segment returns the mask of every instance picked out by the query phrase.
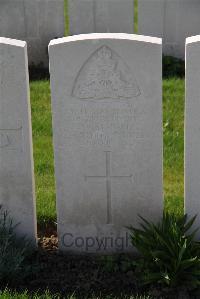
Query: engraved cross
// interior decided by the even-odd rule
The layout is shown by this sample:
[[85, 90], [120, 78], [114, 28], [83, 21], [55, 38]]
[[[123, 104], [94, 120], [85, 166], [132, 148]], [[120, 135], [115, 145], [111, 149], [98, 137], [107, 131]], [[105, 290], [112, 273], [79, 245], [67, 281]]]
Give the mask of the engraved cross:
[[86, 182], [89, 178], [104, 179], [106, 182], [107, 203], [107, 224], [111, 224], [112, 222], [112, 196], [111, 191], [112, 181], [113, 179], [126, 178], [130, 179], [134, 176], [132, 174], [130, 175], [119, 176], [115, 176], [111, 174], [111, 152], [109, 151], [105, 151], [106, 157], [106, 175], [104, 176], [85, 176], [85, 178]]

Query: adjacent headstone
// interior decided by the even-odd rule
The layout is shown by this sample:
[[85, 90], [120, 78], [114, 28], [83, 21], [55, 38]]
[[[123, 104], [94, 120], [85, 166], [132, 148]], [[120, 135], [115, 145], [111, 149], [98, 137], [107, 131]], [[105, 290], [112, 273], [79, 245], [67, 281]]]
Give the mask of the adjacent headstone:
[[32, 145], [31, 122], [29, 94], [28, 75], [27, 48], [25, 42], [4, 38], [0, 38], [0, 204], [4, 210], [8, 210], [15, 224], [19, 224], [17, 227], [17, 231], [20, 236], [25, 236], [32, 240], [33, 244], [36, 244], [36, 224], [35, 205], [34, 182], [33, 168]]
[[133, 33], [134, 27], [134, 0], [72, 0], [68, 0], [69, 22], [69, 29], [70, 35], [80, 34], [87, 33], [103, 33], [116, 32]]
[[123, 252], [132, 250], [125, 226], [138, 224], [138, 213], [151, 220], [158, 220], [162, 213], [163, 202], [162, 195], [162, 85], [162, 62], [161, 39], [125, 34], [87, 34], [51, 41], [49, 48], [52, 98], [54, 143], [57, 189], [58, 229], [61, 249], [74, 253], [102, 253]]
[[64, 0], [0, 0], [0, 36], [18, 39], [27, 41], [28, 48], [29, 65], [35, 65], [48, 66], [48, 45], [51, 39], [64, 36]]
[[200, 0], [140, 0], [138, 2], [138, 33], [147, 35], [160, 37], [163, 38], [163, 52], [164, 54], [184, 59], [185, 55], [185, 38], [194, 35], [199, 34], [200, 29], [200, 20], [199, 16], [200, 12]]
[[[185, 212], [191, 217], [198, 215], [196, 224], [199, 228], [200, 224], [200, 158], [200, 120], [199, 116], [200, 112], [200, 83], [200, 36], [195, 36], [187, 39], [186, 42], [186, 105], [185, 128]], [[198, 230], [198, 237], [200, 237], [200, 233]]]

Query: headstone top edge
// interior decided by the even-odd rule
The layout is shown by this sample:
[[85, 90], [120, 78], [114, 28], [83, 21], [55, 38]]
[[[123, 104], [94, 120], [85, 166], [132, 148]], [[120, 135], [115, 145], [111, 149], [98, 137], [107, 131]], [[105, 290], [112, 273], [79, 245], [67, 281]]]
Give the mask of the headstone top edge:
[[0, 44], [3, 44], [15, 46], [25, 48], [26, 46], [26, 42], [24, 41], [13, 39], [2, 37], [0, 37]]
[[120, 33], [92, 33], [90, 34], [83, 34], [65, 37], [57, 39], [51, 40], [49, 44], [49, 47], [61, 44], [72, 42], [87, 40], [98, 40], [102, 39], [119, 40], [125, 40], [138, 41], [155, 44], [162, 45], [162, 39], [160, 38], [147, 36], [141, 35], [132, 34]]
[[200, 35], [195, 35], [197, 36], [193, 36], [186, 38], [186, 46], [190, 44], [200, 42]]

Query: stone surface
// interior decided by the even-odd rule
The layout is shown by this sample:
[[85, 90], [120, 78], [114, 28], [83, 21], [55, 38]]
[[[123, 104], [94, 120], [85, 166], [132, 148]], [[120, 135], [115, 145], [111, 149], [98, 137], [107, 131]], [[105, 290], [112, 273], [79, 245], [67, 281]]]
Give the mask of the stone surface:
[[68, 0], [69, 12], [69, 25], [70, 35], [80, 34], [87, 33], [101, 33], [116, 32], [133, 33], [134, 27], [134, 9], [133, 0], [76, 0]]
[[0, 204], [4, 209], [8, 210], [13, 219], [14, 223], [19, 223], [17, 230], [19, 235], [25, 235], [32, 240], [35, 245], [36, 242], [36, 226], [35, 205], [34, 182], [33, 168], [32, 147], [31, 122], [28, 78], [27, 48], [25, 42], [10, 39], [0, 38]]
[[64, 0], [2, 0], [0, 2], [0, 36], [18, 39], [27, 41], [28, 47], [29, 64], [37, 65], [42, 64], [46, 67], [48, 66], [48, 45], [51, 39], [64, 36]]
[[198, 0], [139, 0], [138, 5], [138, 33], [153, 36], [159, 37], [163, 38], [163, 54], [168, 55], [184, 59], [185, 55], [185, 38], [194, 35], [199, 34], [200, 22], [199, 13], [200, 15], [200, 1]]
[[[199, 117], [200, 111], [200, 100], [199, 102], [200, 93], [200, 36], [197, 36], [186, 39], [186, 100], [185, 133], [185, 212], [190, 216], [198, 215], [196, 224], [199, 228], [200, 224], [200, 219], [199, 215], [200, 207], [200, 164], [200, 121]], [[198, 232], [198, 236], [200, 237], [200, 232]]]
[[162, 70], [161, 39], [125, 34], [87, 34], [52, 41], [49, 46], [52, 100], [54, 145], [57, 188], [58, 230], [60, 242], [60, 248], [69, 252], [90, 253], [101, 253], [132, 251], [125, 226], [138, 224], [138, 213], [151, 220], [156, 220], [161, 216], [163, 204], [162, 193], [162, 107], [161, 76]]

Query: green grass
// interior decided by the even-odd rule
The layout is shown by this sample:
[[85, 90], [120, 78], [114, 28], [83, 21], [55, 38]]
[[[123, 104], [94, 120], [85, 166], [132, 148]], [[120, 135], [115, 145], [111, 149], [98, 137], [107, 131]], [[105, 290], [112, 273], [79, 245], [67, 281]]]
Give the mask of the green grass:
[[[37, 299], [62, 299], [60, 298], [67, 299], [75, 299], [78, 298], [74, 295], [68, 296], [55, 295], [51, 295], [50, 292], [46, 291], [43, 295], [38, 295], [40, 294], [35, 293], [31, 295], [27, 292], [20, 293], [16, 292], [12, 292], [7, 289], [3, 291], [0, 291], [0, 299], [11, 299], [9, 298], [16, 299], [30, 299], [28, 298]], [[140, 295], [136, 296], [126, 297], [123, 296], [124, 299], [153, 299], [153, 297], [147, 296], [139, 296]], [[86, 298], [91, 299], [117, 299], [116, 297], [106, 296], [108, 297], [102, 296], [104, 297], [99, 296], [101, 297], [92, 296], [92, 295]]]
[[138, 33], [138, 0], [134, 0], [134, 32], [135, 34]]
[[54, 165], [52, 142], [52, 124], [51, 113], [50, 94], [50, 90], [49, 81], [35, 81], [30, 84], [32, 114], [33, 141], [34, 149], [35, 176], [36, 186], [37, 208], [37, 212], [39, 225], [45, 222], [51, 222], [56, 220], [55, 192]]
[[[51, 222], [56, 220], [55, 196], [54, 169], [52, 139], [51, 110], [49, 81], [35, 81], [30, 84], [31, 90], [32, 120], [33, 128], [34, 156], [36, 184], [37, 208], [38, 220], [39, 224]], [[163, 116], [164, 138], [164, 184], [165, 206], [166, 210], [170, 212], [174, 212], [178, 215], [183, 214], [183, 147], [184, 103], [184, 79], [172, 78], [163, 80]]]
[[184, 123], [184, 80], [182, 79], [175, 78], [173, 79], [164, 80], [163, 85], [163, 118], [164, 140], [164, 185], [165, 205], [165, 209], [170, 212], [173, 212], [179, 215], [183, 213], [183, 200], [184, 186], [183, 188], [184, 170], [183, 164], [184, 156], [184, 129], [183, 131]]

